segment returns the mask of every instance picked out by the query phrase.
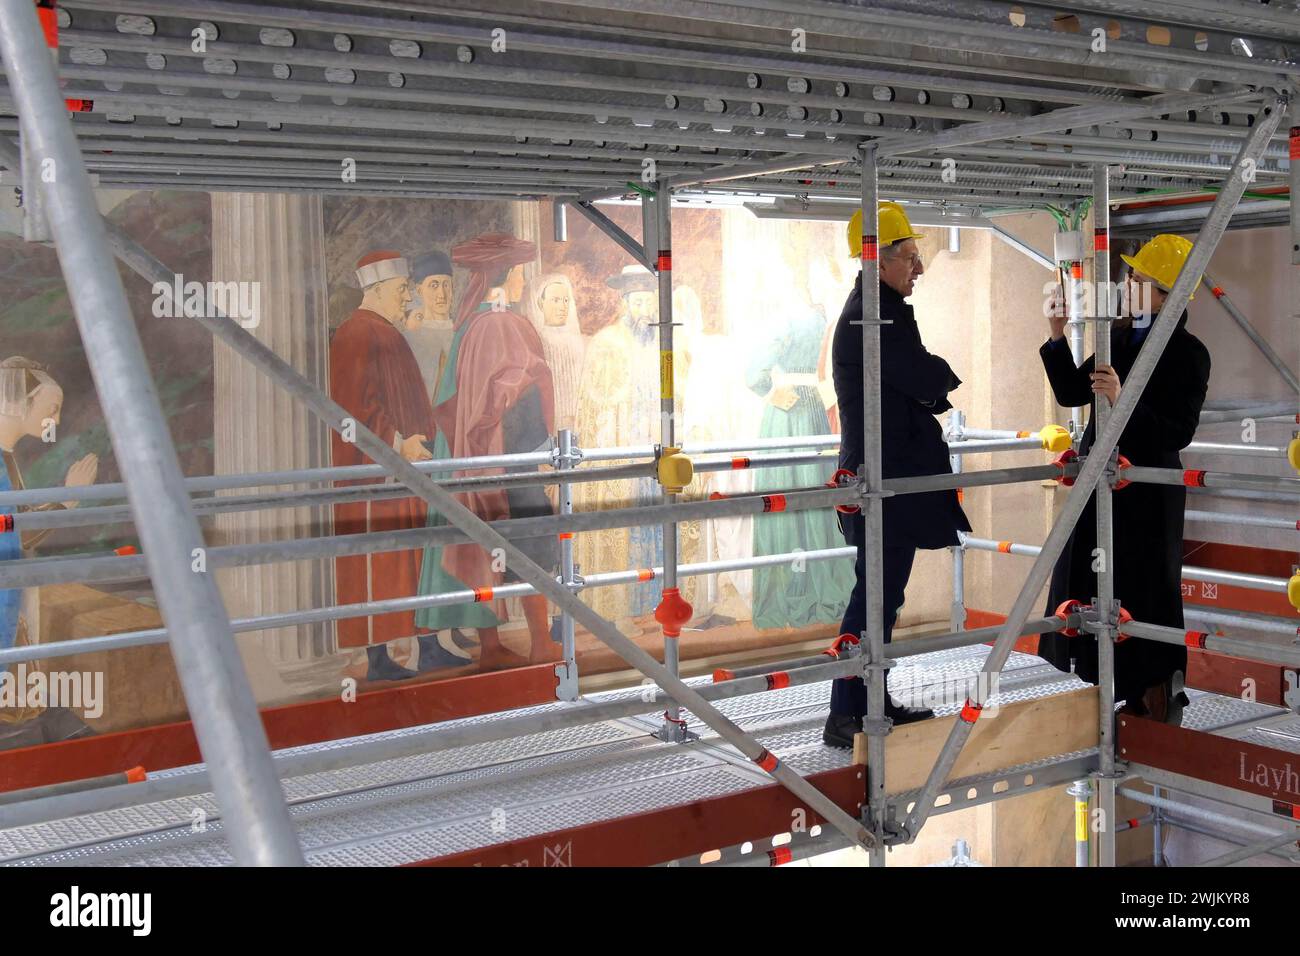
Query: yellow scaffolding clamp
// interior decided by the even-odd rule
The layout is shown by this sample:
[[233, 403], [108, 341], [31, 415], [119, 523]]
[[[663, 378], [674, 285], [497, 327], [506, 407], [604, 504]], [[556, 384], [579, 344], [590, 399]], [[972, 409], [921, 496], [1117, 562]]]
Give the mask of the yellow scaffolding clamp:
[[1294, 433], [1292, 438], [1287, 447], [1287, 459], [1292, 469], [1300, 472], [1300, 433]]
[[1069, 431], [1063, 426], [1056, 424], [1049, 424], [1040, 429], [1037, 435], [1041, 442], [1044, 450], [1056, 453], [1062, 452], [1071, 447], [1072, 440]]
[[671, 494], [679, 494], [692, 481], [694, 474], [693, 464], [690, 458], [682, 453], [680, 447], [669, 446], [660, 448], [657, 470], [657, 477], [665, 492]]
[[1287, 596], [1288, 600], [1295, 609], [1300, 611], [1300, 569], [1294, 571], [1287, 584]]

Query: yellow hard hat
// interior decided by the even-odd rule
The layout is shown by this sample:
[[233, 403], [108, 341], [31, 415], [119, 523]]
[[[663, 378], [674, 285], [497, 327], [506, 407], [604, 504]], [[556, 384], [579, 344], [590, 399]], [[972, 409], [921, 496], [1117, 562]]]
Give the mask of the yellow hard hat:
[[[1193, 243], [1181, 236], [1170, 234], [1159, 234], [1144, 245], [1135, 256], [1121, 255], [1122, 259], [1135, 271], [1150, 277], [1166, 292], [1170, 291], [1193, 247]], [[1198, 275], [1193, 291], [1200, 286], [1201, 279]]]
[[[923, 238], [912, 227], [902, 206], [896, 202], [882, 201], [879, 205], [879, 223], [878, 246], [883, 248], [901, 240]], [[846, 233], [849, 249], [849, 253], [852, 258], [862, 258], [862, 212], [859, 208], [850, 219]]]

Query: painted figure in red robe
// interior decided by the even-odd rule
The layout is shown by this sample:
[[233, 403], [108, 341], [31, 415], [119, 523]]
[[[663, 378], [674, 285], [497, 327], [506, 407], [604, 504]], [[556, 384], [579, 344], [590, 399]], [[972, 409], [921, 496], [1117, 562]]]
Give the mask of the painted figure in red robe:
[[[360, 307], [335, 331], [330, 348], [331, 396], [356, 420], [412, 462], [433, 457], [424, 443], [435, 433], [431, 405], [417, 361], [399, 327], [411, 299], [408, 262], [395, 251], [375, 251], [359, 260], [356, 275], [364, 294]], [[342, 556], [335, 560], [337, 597], [341, 604], [409, 597], [417, 593], [422, 554], [420, 550]], [[384, 644], [417, 634], [413, 611], [340, 619], [337, 624], [338, 643], [341, 648], [368, 648], [367, 680], [402, 680], [416, 673], [393, 662]], [[341, 534], [393, 531], [426, 526], [426, 503], [415, 497], [336, 504], [334, 508], [335, 532]], [[335, 467], [373, 463], [355, 444], [337, 433], [332, 435], [332, 460]], [[445, 653], [428, 634], [420, 637], [420, 671], [448, 665]], [[339, 487], [379, 483], [383, 478], [337, 481]]]
[[[554, 390], [551, 372], [545, 361], [542, 341], [532, 323], [512, 308], [523, 297], [522, 265], [537, 258], [536, 244], [504, 234], [487, 234], [453, 248], [452, 263], [471, 271], [468, 287], [457, 311], [455, 335], [446, 368], [455, 375], [453, 394], [441, 389], [433, 413], [439, 428], [448, 439], [453, 458], [549, 450], [554, 427]], [[481, 518], [488, 521], [553, 514], [542, 485], [521, 488], [475, 491], [457, 497]], [[449, 545], [441, 555], [443, 568], [457, 580], [473, 588], [520, 580], [501, 555], [492, 556], [477, 544]], [[539, 594], [521, 599], [530, 636], [529, 662], [557, 661], [559, 648], [551, 637], [546, 598]], [[479, 627], [482, 669], [490, 670], [528, 662], [501, 646], [494, 627]], [[554, 534], [512, 542], [546, 570], [556, 572], [559, 560], [558, 538]], [[471, 474], [502, 474], [506, 469], [478, 470]], [[437, 549], [430, 549], [425, 560], [437, 560]], [[535, 465], [509, 471], [536, 471]]]

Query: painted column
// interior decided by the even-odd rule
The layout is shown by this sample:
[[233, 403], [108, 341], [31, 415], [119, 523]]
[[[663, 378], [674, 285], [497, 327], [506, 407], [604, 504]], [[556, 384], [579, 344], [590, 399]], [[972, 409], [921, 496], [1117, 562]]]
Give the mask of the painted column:
[[[328, 391], [328, 310], [321, 198], [303, 195], [216, 193], [212, 195], [213, 282], [251, 283], [240, 290], [258, 306], [257, 316], [241, 323], [312, 383]], [[247, 362], [219, 341], [214, 343], [214, 465], [217, 474], [328, 466], [329, 462], [328, 430], [298, 401], [261, 375]], [[261, 615], [334, 603], [332, 562], [318, 561], [230, 568], [219, 573], [219, 582], [232, 617]], [[328, 508], [283, 508], [221, 514], [216, 520], [217, 538], [224, 544], [243, 544], [330, 534], [331, 516]], [[319, 658], [334, 652], [333, 625], [313, 624], [262, 632], [259, 639], [269, 660], [278, 664]], [[237, 494], [257, 493], [250, 487]]]

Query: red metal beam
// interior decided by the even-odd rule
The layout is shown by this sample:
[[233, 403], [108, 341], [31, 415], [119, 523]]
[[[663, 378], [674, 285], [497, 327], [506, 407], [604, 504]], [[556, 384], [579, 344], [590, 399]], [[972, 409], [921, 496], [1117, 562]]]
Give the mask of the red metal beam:
[[[338, 697], [265, 709], [260, 713], [272, 748], [277, 749], [380, 732], [554, 701], [557, 681], [552, 663], [461, 677], [409, 683], [361, 693], [350, 703]], [[120, 772], [138, 765], [153, 771], [197, 763], [201, 758], [191, 723], [185, 721], [0, 752], [0, 791], [16, 790]]]
[[1300, 755], [1255, 744], [1126, 715], [1119, 715], [1118, 756], [1129, 762], [1143, 764], [1226, 787], [1267, 797], [1274, 801], [1274, 810], [1282, 815], [1295, 816], [1300, 802]]
[[[647, 866], [700, 854], [749, 841], [757, 842], [790, 830], [801, 803], [782, 786], [774, 784], [732, 794], [593, 823], [422, 861], [412, 866], [466, 867], [471, 866], [581, 866], [586, 867]], [[806, 779], [856, 818], [865, 799], [864, 768], [858, 765], [811, 775]], [[824, 823], [812, 810], [806, 810], [805, 826]]]

